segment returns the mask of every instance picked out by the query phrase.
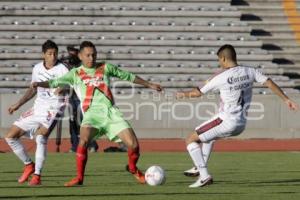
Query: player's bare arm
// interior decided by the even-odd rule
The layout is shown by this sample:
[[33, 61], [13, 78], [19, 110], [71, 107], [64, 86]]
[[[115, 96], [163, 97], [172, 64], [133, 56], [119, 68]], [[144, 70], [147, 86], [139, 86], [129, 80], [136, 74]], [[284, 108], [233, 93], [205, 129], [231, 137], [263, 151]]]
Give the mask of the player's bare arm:
[[134, 82], [136, 84], [142, 85], [146, 87], [160, 92], [161, 91], [163, 91], [163, 89], [161, 85], [149, 82], [148, 81], [144, 80], [138, 76], [136, 76]]
[[9, 114], [13, 114], [13, 112], [17, 110], [23, 105], [35, 96], [37, 92], [36, 89], [37, 88], [30, 88], [32, 87], [28, 88], [22, 98], [16, 103], [10, 106], [8, 109]]
[[299, 110], [299, 105], [290, 99], [289, 98], [288, 96], [284, 94], [284, 93], [279, 86], [270, 79], [268, 79], [264, 84], [264, 86], [266, 86], [271, 89], [274, 93], [282, 99], [289, 108], [291, 110]]
[[[30, 87], [33, 88], [37, 89], [35, 88], [39, 87], [48, 88], [50, 87], [48, 81], [44, 81], [46, 82], [33, 82]], [[54, 94], [57, 95], [64, 95], [68, 92], [69, 88], [68, 87], [64, 87], [64, 88], [59, 87], [55, 90]]]
[[176, 93], [176, 99], [189, 98], [201, 97], [203, 95], [199, 89], [197, 88], [195, 88], [189, 91], [181, 91]]
[[31, 84], [31, 88], [35, 88], [36, 89], [38, 87], [46, 88], [50, 88], [49, 83], [48, 81], [43, 81], [45, 82], [34, 82]]

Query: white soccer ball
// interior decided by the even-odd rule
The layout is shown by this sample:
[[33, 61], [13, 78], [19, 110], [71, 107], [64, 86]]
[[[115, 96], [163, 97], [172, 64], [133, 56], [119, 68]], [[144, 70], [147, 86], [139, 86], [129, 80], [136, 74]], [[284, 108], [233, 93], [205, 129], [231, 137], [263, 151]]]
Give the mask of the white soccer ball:
[[146, 171], [145, 175], [145, 179], [148, 185], [153, 186], [161, 185], [164, 184], [165, 180], [166, 180], [165, 175], [165, 173], [163, 169], [159, 166], [150, 166]]

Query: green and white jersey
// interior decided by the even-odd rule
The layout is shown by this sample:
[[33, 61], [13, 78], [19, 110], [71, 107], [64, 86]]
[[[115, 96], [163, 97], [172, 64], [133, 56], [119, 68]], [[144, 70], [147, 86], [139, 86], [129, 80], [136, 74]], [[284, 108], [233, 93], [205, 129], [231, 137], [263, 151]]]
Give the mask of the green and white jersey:
[[104, 109], [106, 110], [111, 107], [112, 107], [114, 103], [112, 94], [110, 88], [110, 77], [116, 77], [122, 80], [133, 82], [135, 79], [135, 75], [129, 72], [121, 70], [118, 67], [111, 64], [105, 63], [98, 67], [89, 68], [82, 66], [73, 69], [62, 77], [56, 78], [49, 81], [50, 88], [61, 87], [67, 85], [72, 86], [81, 102], [81, 106], [83, 111], [85, 112], [89, 110], [98, 110], [100, 111]]

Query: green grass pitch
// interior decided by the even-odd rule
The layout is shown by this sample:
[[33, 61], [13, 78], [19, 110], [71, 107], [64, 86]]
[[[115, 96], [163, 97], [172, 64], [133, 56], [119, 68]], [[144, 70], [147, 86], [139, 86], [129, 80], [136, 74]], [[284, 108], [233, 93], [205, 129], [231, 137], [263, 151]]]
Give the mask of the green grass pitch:
[[0, 154], [0, 199], [5, 199], [9, 200], [14, 199], [37, 199], [58, 200], [62, 199], [79, 200], [102, 199], [109, 200], [113, 199], [122, 200], [164, 200], [173, 199], [184, 200], [188, 199], [219, 200], [230, 200], [234, 199], [245, 200], [257, 200], [264, 199], [276, 200], [280, 199], [295, 200], [300, 200], [300, 152], [264, 152], [230, 153], [213, 153], [209, 165], [209, 169], [214, 178], [215, 183], [207, 187], [192, 189], [188, 188], [188, 185], [194, 182], [195, 178], [185, 177], [182, 172], [191, 167], [192, 163], [187, 153], [167, 153], [142, 153], [139, 163], [140, 168], [144, 170], [148, 167], [155, 164], [164, 168], [166, 172], [167, 180], [164, 185], [155, 187], [136, 183], [133, 177], [124, 170], [127, 158], [127, 154], [121, 153], [103, 153], [89, 154], [89, 161], [87, 167], [84, 185], [80, 187], [66, 188], [62, 184], [72, 178], [75, 174], [75, 154], [62, 153], [58, 154], [54, 153], [50, 153], [46, 162], [43, 173], [42, 186], [36, 187], [30, 187], [26, 184], [21, 185], [17, 183], [17, 178], [20, 174], [23, 166], [12, 153]]

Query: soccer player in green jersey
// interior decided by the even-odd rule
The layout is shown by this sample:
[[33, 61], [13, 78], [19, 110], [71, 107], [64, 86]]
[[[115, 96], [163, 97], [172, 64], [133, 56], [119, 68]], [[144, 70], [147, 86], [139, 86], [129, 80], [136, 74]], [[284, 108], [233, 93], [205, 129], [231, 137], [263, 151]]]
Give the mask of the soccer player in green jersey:
[[81, 43], [79, 57], [82, 62], [81, 66], [73, 69], [64, 76], [44, 82], [35, 82], [30, 86], [34, 88], [38, 87], [53, 88], [69, 85], [73, 87], [81, 102], [81, 107], [84, 113], [80, 131], [80, 141], [77, 150], [76, 158], [77, 164], [77, 177], [64, 184], [68, 187], [83, 184], [85, 167], [86, 165], [88, 156], [87, 151], [87, 145], [93, 139], [105, 134], [110, 140], [115, 141], [122, 140], [128, 149], [128, 163], [127, 170], [136, 178], [139, 183], [145, 183], [145, 178], [143, 173], [138, 169], [136, 165], [139, 158], [139, 144], [136, 135], [128, 122], [124, 120], [120, 111], [114, 104], [113, 96], [109, 87], [110, 85], [110, 77], [117, 77], [123, 80], [129, 81], [158, 91], [162, 91], [162, 87], [160, 85], [148, 82], [129, 72], [123, 71], [111, 64], [106, 63], [100, 64], [96, 64], [96, 58], [97, 52], [93, 43], [89, 41], [85, 41]]

